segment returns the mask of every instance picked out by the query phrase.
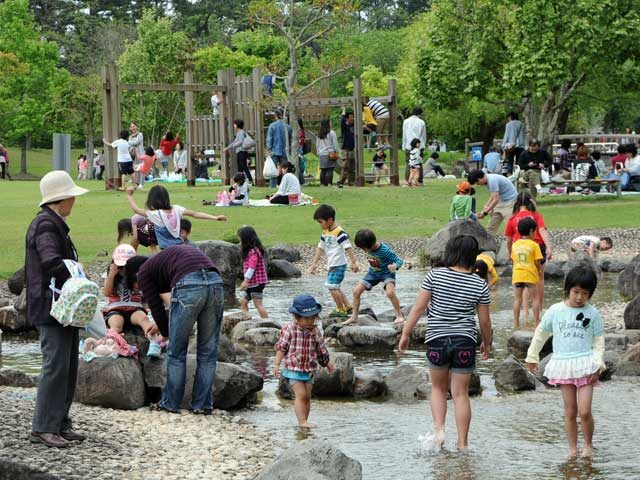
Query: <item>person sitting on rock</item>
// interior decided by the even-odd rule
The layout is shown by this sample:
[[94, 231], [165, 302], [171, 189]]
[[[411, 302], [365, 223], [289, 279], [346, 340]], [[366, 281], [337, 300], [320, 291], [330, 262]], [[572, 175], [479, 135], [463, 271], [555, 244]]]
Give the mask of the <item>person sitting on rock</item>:
[[[294, 409], [300, 428], [309, 428], [313, 426], [308, 421], [313, 381], [313, 375], [319, 365], [326, 367], [329, 373], [333, 373], [335, 369], [330, 359], [329, 353], [325, 345], [322, 330], [315, 324], [322, 309], [313, 296], [306, 294], [295, 297], [289, 311], [294, 316], [294, 321], [285, 325], [281, 330], [279, 339], [275, 346], [276, 354], [273, 371], [274, 377], [278, 378], [282, 374], [283, 379], [290, 385], [295, 395]], [[280, 366], [284, 359], [284, 367], [281, 371]]]
[[[109, 266], [108, 272], [104, 285], [104, 293], [109, 302], [103, 312], [104, 318], [109, 328], [121, 335], [126, 325], [140, 327], [147, 336], [155, 325], [148, 317], [142, 303], [142, 297], [137, 287], [137, 279], [134, 274], [131, 278], [125, 276], [125, 266], [128, 260], [136, 255], [136, 251], [131, 245], [121, 244], [114, 249], [112, 256], [112, 262]], [[159, 357], [161, 352], [160, 344], [155, 338], [151, 339], [147, 355], [151, 357]]]
[[597, 256], [599, 251], [604, 251], [609, 250], [613, 247], [613, 243], [611, 237], [604, 237], [600, 238], [595, 236], [587, 235], [583, 235], [575, 238], [571, 241], [571, 252], [583, 252], [595, 259]]

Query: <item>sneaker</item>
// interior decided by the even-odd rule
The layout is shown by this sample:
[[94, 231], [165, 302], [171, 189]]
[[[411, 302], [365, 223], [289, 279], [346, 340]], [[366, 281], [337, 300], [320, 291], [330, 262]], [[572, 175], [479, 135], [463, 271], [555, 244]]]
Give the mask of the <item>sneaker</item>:
[[159, 358], [161, 354], [161, 348], [158, 342], [150, 342], [149, 348], [148, 349], [147, 356], [153, 358]]

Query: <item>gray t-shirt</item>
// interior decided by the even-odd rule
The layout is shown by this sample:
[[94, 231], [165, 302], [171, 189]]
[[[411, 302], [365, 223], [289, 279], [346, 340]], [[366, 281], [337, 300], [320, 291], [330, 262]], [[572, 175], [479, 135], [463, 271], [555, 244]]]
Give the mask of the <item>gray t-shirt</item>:
[[489, 192], [493, 193], [498, 191], [501, 203], [507, 203], [515, 201], [517, 197], [517, 190], [507, 178], [498, 174], [487, 174], [487, 185]]

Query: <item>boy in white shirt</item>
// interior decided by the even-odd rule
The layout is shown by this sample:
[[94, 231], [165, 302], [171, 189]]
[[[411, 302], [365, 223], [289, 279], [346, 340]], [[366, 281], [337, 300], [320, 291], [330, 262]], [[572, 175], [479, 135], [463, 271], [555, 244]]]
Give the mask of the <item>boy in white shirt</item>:
[[103, 143], [108, 146], [117, 149], [117, 159], [119, 171], [121, 178], [121, 184], [119, 190], [124, 191], [126, 183], [126, 176], [129, 175], [132, 182], [135, 183], [133, 177], [134, 172], [133, 165], [133, 161], [129, 149], [130, 147], [128, 142], [129, 134], [129, 130], [122, 130], [120, 133], [120, 138], [110, 143], [107, 140], [103, 138]]
[[613, 245], [611, 237], [604, 237], [600, 238], [595, 236], [585, 235], [574, 238], [571, 242], [571, 251], [574, 252], [581, 251], [589, 255], [593, 258], [596, 258], [599, 251], [605, 251], [611, 249]]

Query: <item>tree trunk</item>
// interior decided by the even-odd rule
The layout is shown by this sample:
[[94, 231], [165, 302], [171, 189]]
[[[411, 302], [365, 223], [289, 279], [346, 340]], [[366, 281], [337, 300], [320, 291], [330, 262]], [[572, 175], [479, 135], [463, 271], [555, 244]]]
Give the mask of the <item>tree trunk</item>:
[[297, 51], [294, 38], [289, 39], [289, 48], [291, 67], [288, 73], [285, 85], [287, 90], [289, 115], [289, 124], [292, 129], [291, 138], [288, 138], [289, 132], [288, 128], [285, 129], [287, 137], [287, 143], [288, 159], [295, 167], [297, 173], [299, 168], [299, 159], [297, 153], [296, 145], [294, 139], [298, 138], [299, 126], [298, 128], [296, 107], [297, 93], [296, 86], [298, 67]]
[[21, 147], [20, 171], [20, 174], [27, 174], [27, 150], [30, 150], [31, 146], [31, 134], [26, 134], [23, 140]]

